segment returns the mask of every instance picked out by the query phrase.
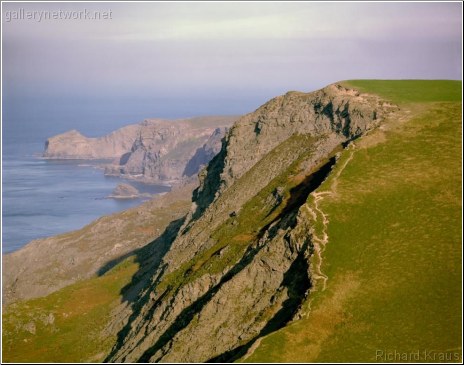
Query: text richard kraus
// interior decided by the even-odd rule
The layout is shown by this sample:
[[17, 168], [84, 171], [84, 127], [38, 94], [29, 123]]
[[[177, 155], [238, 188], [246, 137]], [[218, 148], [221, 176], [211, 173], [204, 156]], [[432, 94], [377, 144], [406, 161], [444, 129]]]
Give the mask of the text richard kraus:
[[425, 362], [438, 361], [442, 362], [445, 361], [460, 361], [461, 357], [460, 352], [444, 351], [443, 352], [430, 350], [418, 350], [409, 352], [405, 352], [394, 350], [376, 350], [375, 359], [377, 361], [385, 362], [396, 361], [427, 361]]

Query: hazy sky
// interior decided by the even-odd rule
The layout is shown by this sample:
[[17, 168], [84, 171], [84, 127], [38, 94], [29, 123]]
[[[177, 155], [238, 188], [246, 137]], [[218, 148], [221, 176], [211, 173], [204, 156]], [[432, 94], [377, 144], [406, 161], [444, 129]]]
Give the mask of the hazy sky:
[[[462, 12], [460, 3], [270, 3], [3, 3], [3, 82], [4, 100], [12, 102], [29, 98], [39, 98], [50, 101], [73, 98], [77, 100], [104, 100], [118, 104], [133, 100], [145, 100], [156, 105], [161, 116], [177, 116], [193, 114], [243, 113], [253, 110], [268, 99], [289, 90], [310, 91], [339, 80], [362, 78], [428, 78], [461, 79], [461, 48]], [[15, 12], [23, 11], [111, 11], [111, 20], [14, 19]]]

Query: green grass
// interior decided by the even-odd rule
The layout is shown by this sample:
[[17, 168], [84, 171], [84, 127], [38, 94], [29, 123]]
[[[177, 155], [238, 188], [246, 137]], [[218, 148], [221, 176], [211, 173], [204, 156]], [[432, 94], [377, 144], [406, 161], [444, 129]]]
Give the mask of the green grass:
[[[461, 83], [444, 81], [356, 81], [349, 84], [364, 86], [368, 92], [376, 92], [407, 107], [406, 102], [422, 103], [420, 113], [412, 116], [406, 122], [390, 121], [391, 127], [385, 131], [379, 130], [359, 140], [352, 159], [337, 179], [336, 192], [320, 201], [319, 206], [329, 217], [328, 233], [329, 241], [323, 255], [322, 271], [328, 276], [327, 289], [312, 292], [306, 306], [310, 310], [304, 319], [295, 322], [263, 339], [254, 352], [241, 361], [254, 362], [353, 362], [398, 361], [393, 352], [410, 355], [410, 361], [437, 362], [462, 359], [461, 305], [462, 267], [461, 198], [461, 162], [462, 156], [461, 105], [456, 98], [460, 93]], [[331, 177], [317, 190], [327, 191], [332, 189], [334, 177], [351, 152], [346, 149]], [[382, 357], [378, 351], [388, 352], [393, 358]]]
[[346, 86], [354, 88], [360, 91], [379, 95], [383, 98], [399, 104], [423, 102], [441, 102], [443, 101], [458, 102], [462, 100], [461, 86], [462, 82], [453, 80], [363, 80], [348, 80], [341, 83]]
[[[76, 283], [47, 296], [10, 305], [3, 312], [3, 335], [2, 347], [3, 361], [8, 362], [98, 362], [102, 361], [116, 340], [116, 334], [107, 337], [102, 335], [103, 330], [109, 321], [111, 310], [120, 303], [121, 298], [120, 293], [123, 287], [129, 283], [138, 266], [131, 256], [101, 277], [96, 277]], [[46, 318], [51, 314], [54, 318], [53, 323], [47, 323]], [[27, 330], [35, 326], [35, 334]]]

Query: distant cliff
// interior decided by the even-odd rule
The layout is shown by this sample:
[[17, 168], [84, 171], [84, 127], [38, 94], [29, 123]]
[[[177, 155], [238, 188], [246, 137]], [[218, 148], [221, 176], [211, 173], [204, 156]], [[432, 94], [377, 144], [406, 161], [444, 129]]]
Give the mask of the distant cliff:
[[139, 124], [129, 125], [102, 137], [96, 138], [89, 138], [74, 130], [49, 138], [46, 143], [43, 157], [51, 159], [111, 159], [114, 161], [105, 167], [105, 174], [137, 179], [146, 181], [173, 182], [195, 175], [203, 165], [207, 164], [220, 149], [221, 140], [226, 130], [237, 118], [233, 117], [216, 117], [212, 116], [175, 120], [148, 119]]
[[97, 138], [92, 138], [86, 137], [76, 130], [72, 130], [49, 138], [46, 142], [43, 157], [51, 159], [111, 159], [120, 156], [130, 150], [138, 134], [140, 126], [135, 124], [123, 127], [105, 136]]
[[198, 148], [195, 153], [189, 161], [184, 169], [183, 176], [190, 177], [198, 173], [201, 166], [207, 165], [214, 156], [220, 152], [222, 144], [222, 140], [228, 128], [217, 128], [202, 147]]

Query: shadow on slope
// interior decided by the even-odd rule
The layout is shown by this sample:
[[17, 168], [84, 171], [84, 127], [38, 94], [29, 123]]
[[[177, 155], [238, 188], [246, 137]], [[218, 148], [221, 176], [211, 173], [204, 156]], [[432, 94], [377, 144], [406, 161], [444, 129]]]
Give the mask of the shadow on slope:
[[147, 245], [108, 262], [98, 272], [99, 276], [103, 275], [108, 271], [130, 256], [135, 256], [134, 261], [139, 264], [139, 269], [133, 276], [130, 283], [121, 290], [122, 302], [127, 302], [132, 308], [131, 314], [127, 322], [117, 335], [117, 341], [109, 355], [105, 358], [105, 362], [111, 361], [109, 360], [117, 351], [121, 347], [134, 319], [138, 317], [140, 308], [149, 300], [150, 294], [156, 286], [158, 282], [150, 280], [160, 266], [165, 255], [169, 250], [177, 234], [186, 217], [172, 221], [161, 235]]
[[[240, 260], [230, 269], [224, 275], [218, 283], [181, 312], [170, 326], [151, 347], [146, 350], [137, 362], [147, 362], [152, 361], [152, 357], [172, 340], [176, 334], [188, 326], [193, 319], [212, 299], [225, 283], [232, 279], [249, 265], [255, 257], [266, 245], [266, 241], [261, 240], [267, 232], [268, 240], [277, 236], [279, 231], [295, 227], [298, 210], [301, 205], [305, 203], [310, 193], [317, 189], [328, 175], [336, 161], [335, 157], [331, 157], [326, 163], [313, 173], [306, 176], [301, 182], [291, 189], [289, 198], [285, 200], [284, 205], [272, 220], [260, 229], [254, 241], [248, 248]], [[257, 339], [285, 326], [295, 315], [311, 285], [310, 279], [307, 274], [309, 269], [305, 254], [309, 248], [310, 242], [306, 240], [296, 258], [284, 276], [281, 286], [288, 289], [288, 297], [284, 302], [281, 309], [273, 316], [261, 330], [258, 335], [243, 345], [209, 360], [209, 362], [217, 362], [232, 361], [243, 355], [253, 344]], [[159, 358], [154, 361], [162, 360]]]
[[192, 217], [192, 221], [197, 220], [213, 201], [215, 198], [216, 194], [219, 190], [221, 182], [220, 176], [224, 169], [225, 164], [226, 148], [225, 138], [222, 138], [222, 146], [220, 151], [208, 164], [206, 168], [203, 172], [205, 174], [203, 184], [193, 191], [192, 201], [196, 203], [197, 207]]
[[[176, 334], [188, 326], [191, 321], [217, 293], [223, 285], [232, 279], [249, 265], [266, 244], [262, 239], [267, 233], [268, 239], [274, 238], [281, 229], [295, 228], [296, 222], [296, 216], [301, 205], [305, 203], [309, 194], [318, 188], [329, 174], [336, 160], [333, 154], [315, 171], [305, 176], [289, 190], [289, 196], [283, 200], [278, 209], [273, 210], [272, 218], [264, 226], [258, 227], [258, 231], [255, 237], [240, 259], [227, 271], [218, 283], [190, 305], [183, 310], [152, 346], [146, 349], [138, 361], [143, 362], [148, 361], [172, 340]], [[162, 260], [164, 256], [169, 250], [185, 219], [183, 218], [172, 222], [161, 236], [143, 248], [139, 249], [116, 260], [109, 262], [99, 271], [101, 275], [116, 265], [126, 257], [136, 254], [136, 262], [140, 263], [139, 270], [133, 277], [131, 282], [122, 291], [123, 300], [131, 305], [132, 313], [127, 323], [118, 334], [117, 342], [104, 361], [110, 361], [124, 344], [126, 337], [131, 329], [133, 321], [140, 315], [140, 310], [150, 299], [150, 295], [155, 289], [163, 275]], [[286, 325], [294, 316], [311, 285], [308, 275], [308, 264], [305, 258], [305, 253], [311, 244], [307, 241], [303, 245], [301, 251], [284, 276], [281, 286], [287, 288], [289, 297], [284, 302], [281, 309], [269, 320], [256, 337], [230, 351], [213, 358], [209, 362], [228, 361], [240, 357], [257, 339]], [[144, 321], [150, 321], [154, 312], [165, 296], [171, 291], [167, 289], [144, 316]], [[157, 277], [152, 277], [157, 270]]]

